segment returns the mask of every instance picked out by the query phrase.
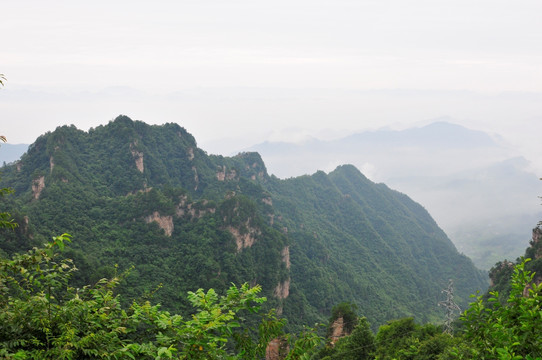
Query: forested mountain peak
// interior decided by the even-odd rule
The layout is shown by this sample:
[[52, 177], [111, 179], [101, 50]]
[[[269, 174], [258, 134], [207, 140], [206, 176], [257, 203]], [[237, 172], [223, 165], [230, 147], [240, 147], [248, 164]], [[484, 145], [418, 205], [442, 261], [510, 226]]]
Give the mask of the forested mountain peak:
[[[415, 315], [422, 321], [439, 320], [444, 315], [436, 306], [450, 277], [457, 283], [457, 298], [465, 304], [469, 294], [485, 287], [484, 275], [474, 267], [469, 259], [459, 253], [424, 208], [403, 194], [371, 181], [352, 165], [341, 165], [328, 174], [322, 171], [309, 175], [283, 180], [269, 175], [259, 153], [249, 152], [230, 157], [208, 154], [198, 147], [194, 137], [178, 124], [151, 125], [120, 116], [109, 123], [85, 132], [70, 126], [63, 126], [38, 138], [19, 162], [3, 167], [2, 185], [13, 187], [17, 193], [6, 206], [22, 226], [15, 233], [3, 234], [2, 251], [9, 253], [40, 243], [52, 235], [67, 232], [73, 235], [74, 243], [70, 251], [80, 271], [75, 281], [91, 282], [120, 270], [135, 268], [119, 289], [125, 301], [150, 291], [167, 308], [183, 312], [188, 308], [185, 292], [201, 287], [225, 290], [231, 282], [261, 284], [273, 307], [294, 326], [322, 321], [335, 304], [345, 301], [355, 302], [375, 327], [391, 318]], [[160, 283], [166, 284], [159, 291], [153, 292]]]
[[[100, 191], [116, 195], [127, 194], [166, 184], [180, 185], [197, 198], [205, 193], [208, 185], [216, 180], [223, 182], [238, 181], [241, 176], [260, 181], [267, 179], [268, 175], [261, 157], [256, 153], [241, 153], [231, 159], [220, 156], [209, 156], [197, 146], [195, 138], [178, 124], [149, 125], [141, 121], [134, 121], [122, 114], [106, 125], [100, 126], [85, 132], [72, 126], [63, 126], [38, 138], [16, 165], [21, 178], [31, 178], [37, 183], [58, 181], [67, 182], [74, 181], [95, 187], [99, 184]], [[15, 189], [19, 192], [27, 192], [32, 186], [26, 182], [26, 187]], [[33, 197], [39, 196], [35, 191]]]

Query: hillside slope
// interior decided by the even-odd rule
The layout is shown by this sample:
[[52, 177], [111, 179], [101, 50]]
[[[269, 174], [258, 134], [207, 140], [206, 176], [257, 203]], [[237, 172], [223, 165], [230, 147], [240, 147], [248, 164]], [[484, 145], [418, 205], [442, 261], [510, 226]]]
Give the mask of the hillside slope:
[[73, 257], [80, 270], [75, 281], [86, 283], [134, 267], [121, 288], [125, 301], [150, 293], [167, 308], [183, 312], [189, 307], [183, 294], [198, 287], [224, 289], [232, 282], [260, 283], [269, 299], [268, 306], [276, 308], [293, 326], [325, 320], [332, 306], [342, 301], [354, 301], [375, 326], [391, 318], [414, 315], [422, 321], [443, 319], [443, 312], [436, 306], [450, 277], [455, 280], [457, 297], [464, 305], [470, 293], [486, 287], [484, 276], [465, 256], [461, 255], [425, 210], [406, 196], [367, 179], [352, 165], [341, 166], [329, 174], [318, 172], [312, 175], [282, 180], [267, 174], [265, 166], [258, 153], [244, 153], [231, 157], [209, 155], [197, 147], [196, 140], [176, 123], [153, 127], [121, 115], [114, 121], [86, 132], [66, 126], [39, 137], [20, 161], [2, 169], [2, 185], [14, 188], [16, 192], [4, 205], [21, 225], [15, 233], [3, 232], [0, 247], [6, 253], [18, 251], [64, 232], [72, 233], [75, 241], [66, 255]]
[[256, 151], [261, 154], [267, 165], [270, 173], [282, 178], [310, 173], [318, 169], [328, 171], [340, 164], [349, 163], [357, 167], [373, 181], [382, 182], [410, 196], [425, 207], [437, 221], [461, 252], [467, 254], [479, 268], [490, 269], [498, 259], [518, 257], [528, 243], [530, 226], [541, 216], [537, 200], [539, 192], [539, 182], [528, 161], [519, 155], [518, 149], [503, 143], [501, 139], [445, 121], [437, 121], [426, 126], [398, 131], [388, 130], [367, 131], [330, 141], [312, 140], [297, 144], [268, 142], [250, 147], [247, 151]]

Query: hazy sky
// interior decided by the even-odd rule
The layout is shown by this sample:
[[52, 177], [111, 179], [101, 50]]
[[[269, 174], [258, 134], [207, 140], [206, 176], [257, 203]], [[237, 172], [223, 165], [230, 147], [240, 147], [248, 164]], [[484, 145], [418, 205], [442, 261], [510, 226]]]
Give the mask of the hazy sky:
[[1, 0], [2, 16], [0, 23], [0, 71], [9, 79], [0, 93], [0, 133], [6, 135], [11, 143], [31, 143], [39, 135], [60, 125], [72, 123], [83, 129], [104, 124], [121, 113], [149, 123], [177, 122], [195, 135], [200, 145], [208, 151], [226, 153], [265, 139], [296, 139], [305, 135], [332, 137], [351, 131], [387, 126], [400, 127], [423, 123], [444, 116], [469, 127], [498, 133], [517, 146], [542, 169], [540, 135], [542, 127], [542, 1], [430, 0], [281, 0], [265, 1], [251, 0], [101, 1], [63, 1]]

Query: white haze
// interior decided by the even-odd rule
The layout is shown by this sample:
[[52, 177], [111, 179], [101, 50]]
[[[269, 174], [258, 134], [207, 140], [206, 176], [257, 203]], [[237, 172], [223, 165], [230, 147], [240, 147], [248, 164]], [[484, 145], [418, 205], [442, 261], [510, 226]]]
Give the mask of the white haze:
[[[2, 1], [2, 20], [0, 24], [0, 72], [8, 78], [0, 92], [0, 134], [7, 136], [10, 143], [31, 143], [40, 135], [61, 125], [73, 124], [84, 130], [106, 123], [121, 113], [152, 124], [176, 122], [191, 132], [205, 151], [227, 155], [265, 140], [301, 143], [317, 139], [332, 140], [360, 131], [384, 128], [400, 129], [424, 125], [438, 118], [448, 117], [455, 123], [491, 134], [530, 162], [527, 166], [540, 177], [542, 173], [542, 143], [539, 139], [542, 129], [542, 2], [538, 0], [507, 1], [501, 0], [279, 0], [271, 1], [235, 0], [171, 0], [17, 1]], [[383, 165], [373, 161], [364, 161], [357, 165], [371, 178], [379, 180]], [[396, 169], [398, 175], [416, 173], [416, 163]], [[336, 157], [323, 164], [327, 171], [348, 159]]]

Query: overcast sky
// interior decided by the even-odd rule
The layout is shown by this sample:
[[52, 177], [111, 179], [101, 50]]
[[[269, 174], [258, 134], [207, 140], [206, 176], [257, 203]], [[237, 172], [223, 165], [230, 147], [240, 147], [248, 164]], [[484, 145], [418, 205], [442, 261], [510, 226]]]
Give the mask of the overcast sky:
[[226, 153], [266, 139], [293, 140], [310, 135], [330, 138], [349, 132], [388, 126], [398, 128], [422, 124], [443, 116], [471, 128], [500, 133], [542, 169], [539, 135], [542, 131], [542, 1], [460, 0], [328, 0], [259, 0], [85, 1], [2, 0], [2, 19], [0, 23], [0, 71], [8, 80], [0, 91], [0, 133], [8, 137], [9, 143], [31, 143], [39, 135], [60, 125], [72, 123], [82, 129], [104, 124], [121, 113], [149, 123], [177, 122], [193, 134], [205, 151]]

